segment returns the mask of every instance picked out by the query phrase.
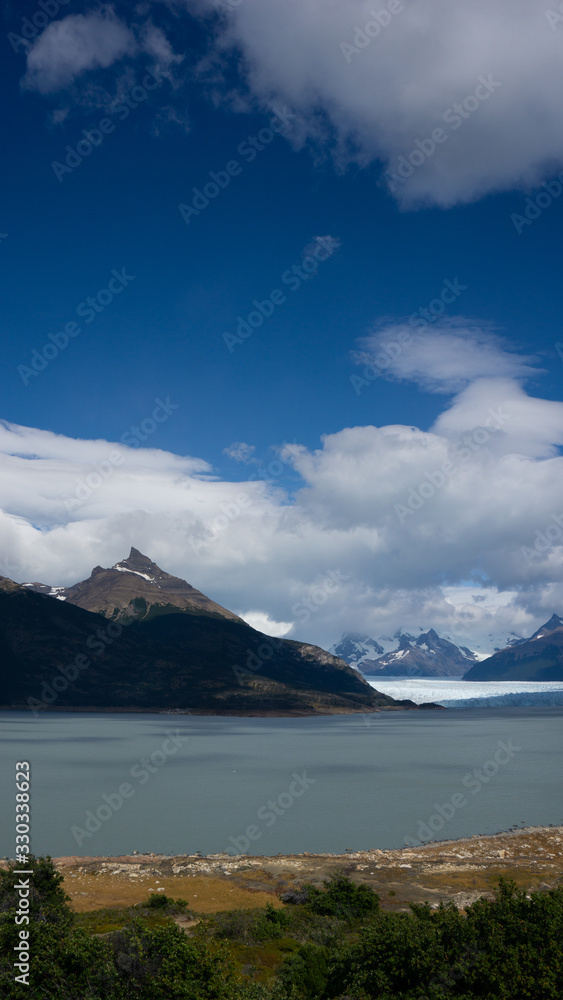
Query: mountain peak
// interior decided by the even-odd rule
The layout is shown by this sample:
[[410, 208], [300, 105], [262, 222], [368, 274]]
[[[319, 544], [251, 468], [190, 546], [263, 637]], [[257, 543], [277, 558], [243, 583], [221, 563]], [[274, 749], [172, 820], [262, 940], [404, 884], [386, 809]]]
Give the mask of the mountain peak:
[[117, 570], [126, 569], [133, 572], [138, 571], [152, 571], [152, 573], [162, 574], [163, 571], [147, 556], [134, 547], [131, 547], [129, 555], [126, 559], [118, 561], [112, 568]]
[[531, 637], [532, 640], [542, 638], [558, 628], [563, 627], [563, 618], [554, 612], [550, 619], [537, 630]]
[[422, 632], [416, 639], [408, 633], [400, 633], [397, 648], [374, 660], [364, 660], [361, 666], [363, 672], [370, 675], [416, 677], [460, 677], [467, 669], [467, 664], [475, 661], [475, 654], [441, 637], [434, 629], [430, 628], [427, 632]]
[[361, 633], [349, 632], [342, 635], [340, 640], [330, 648], [330, 653], [346, 661], [352, 667], [357, 668], [360, 663], [367, 658], [372, 658], [380, 654], [384, 651], [382, 646], [374, 639], [366, 633]]
[[547, 630], [553, 630], [556, 628], [563, 626], [563, 619], [559, 614], [554, 613], [549, 620], [543, 627]]
[[213, 601], [184, 580], [166, 572], [135, 547], [131, 547], [128, 557], [118, 562], [111, 568], [96, 566], [88, 579], [68, 587], [54, 587], [37, 583], [24, 585], [35, 591], [112, 619], [129, 623], [162, 614], [174, 614], [185, 612], [192, 614], [209, 614], [234, 621], [240, 621], [238, 616]]

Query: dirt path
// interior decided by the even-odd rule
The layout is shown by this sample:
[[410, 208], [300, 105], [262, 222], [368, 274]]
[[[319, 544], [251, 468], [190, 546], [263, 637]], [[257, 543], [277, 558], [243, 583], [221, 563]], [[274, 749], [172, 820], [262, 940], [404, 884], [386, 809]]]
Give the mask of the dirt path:
[[211, 913], [219, 910], [263, 906], [270, 902], [278, 906], [280, 893], [308, 881], [319, 884], [335, 870], [345, 870], [354, 880], [367, 884], [380, 893], [386, 909], [405, 909], [409, 903], [427, 900], [433, 905], [452, 899], [459, 906], [466, 905], [493, 888], [500, 874], [529, 889], [553, 887], [563, 878], [563, 827], [526, 829], [487, 837], [478, 837], [398, 850], [316, 855], [306, 854], [270, 857], [215, 855], [206, 857], [190, 856], [135, 855], [116, 858], [74, 857], [56, 859], [55, 863], [65, 878], [64, 886], [76, 911], [131, 905], [146, 898], [150, 890], [186, 899], [195, 913]]

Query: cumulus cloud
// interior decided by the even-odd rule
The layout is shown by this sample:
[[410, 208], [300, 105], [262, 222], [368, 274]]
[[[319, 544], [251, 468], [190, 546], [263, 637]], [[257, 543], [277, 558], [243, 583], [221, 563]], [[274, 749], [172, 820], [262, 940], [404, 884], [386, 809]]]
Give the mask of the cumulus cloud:
[[403, 425], [350, 427], [325, 437], [316, 451], [297, 444], [286, 445], [280, 458], [294, 469], [302, 484], [292, 498], [261, 481], [233, 482], [218, 480], [208, 462], [155, 449], [132, 448], [106, 441], [77, 441], [51, 432], [4, 423], [0, 425], [0, 473], [2, 484], [0, 523], [0, 572], [19, 581], [35, 579], [54, 584], [69, 584], [86, 577], [95, 564], [113, 565], [134, 544], [161, 565], [274, 635], [291, 624], [290, 636], [328, 646], [344, 631], [370, 631], [374, 636], [420, 625], [457, 635], [485, 650], [493, 648], [503, 630], [528, 634], [563, 604], [563, 490], [563, 403], [533, 398], [512, 378], [480, 377], [451, 401], [429, 431]]
[[501, 337], [460, 317], [439, 321], [434, 325], [421, 331], [412, 325], [396, 323], [386, 325], [360, 341], [361, 349], [352, 354], [355, 361], [371, 369], [367, 374], [369, 380], [376, 376], [392, 380], [416, 382], [427, 391], [450, 394], [459, 391], [481, 377], [524, 378], [538, 372], [534, 358], [523, 356], [510, 349]]
[[235, 612], [252, 627], [268, 635], [276, 637], [284, 637], [292, 630], [293, 622], [277, 622], [261, 611], [249, 611], [245, 612]]
[[138, 47], [134, 34], [114, 13], [110, 7], [87, 14], [73, 14], [49, 24], [27, 52], [27, 71], [22, 83], [25, 88], [47, 94], [60, 90], [72, 84], [77, 77], [88, 71], [108, 67], [124, 56], [136, 54]]
[[[50, 24], [27, 50], [27, 71], [22, 81], [22, 87], [48, 95], [64, 91], [65, 106], [53, 111], [51, 117], [54, 124], [60, 124], [68, 116], [71, 104], [110, 112], [117, 102], [124, 101], [138, 80], [146, 79], [147, 69], [161, 83], [165, 79], [175, 92], [182, 82], [178, 68], [184, 59], [184, 55], [176, 54], [163, 31], [150, 21], [127, 24], [117, 17], [112, 7], [103, 7], [98, 11], [85, 14], [69, 15]], [[184, 109], [169, 106], [160, 108], [153, 124], [153, 134], [159, 134], [173, 125], [189, 132], [189, 119]], [[116, 65], [115, 77], [107, 89], [107, 79], [96, 72]]]
[[488, 426], [496, 421], [503, 432], [492, 436], [488, 445], [494, 455], [515, 454], [533, 459], [546, 458], [558, 455], [563, 442], [563, 403], [556, 400], [545, 400], [528, 396], [521, 386], [506, 378], [479, 379], [456, 397], [449, 409], [445, 410], [435, 422], [433, 430], [444, 438], [453, 439], [478, 426]]
[[[217, 25], [216, 46], [218, 74], [228, 53], [242, 53], [246, 84], [253, 97], [265, 107], [284, 100], [302, 119], [301, 137], [331, 148], [338, 165], [381, 163], [391, 192], [404, 205], [434, 204], [445, 206], [471, 201], [488, 193], [537, 184], [563, 163], [563, 107], [559, 99], [563, 75], [559, 35], [547, 21], [544, 0], [473, 0], [402, 0], [400, 11], [374, 22], [372, 0], [292, 0], [246, 0], [223, 9]], [[217, 0], [199, 0], [192, 9], [210, 14], [217, 11]], [[231, 84], [224, 86], [232, 102]], [[431, 135], [441, 128], [441, 138]]]
[[223, 453], [237, 462], [247, 463], [251, 461], [256, 447], [245, 442], [234, 442], [224, 449], [223, 448]]

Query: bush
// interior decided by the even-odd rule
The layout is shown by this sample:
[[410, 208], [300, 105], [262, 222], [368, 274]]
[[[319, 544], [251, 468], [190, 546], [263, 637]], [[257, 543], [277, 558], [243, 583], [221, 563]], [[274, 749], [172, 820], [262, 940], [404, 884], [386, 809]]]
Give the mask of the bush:
[[67, 904], [71, 898], [63, 891], [62, 884], [64, 877], [56, 869], [50, 856], [40, 857], [29, 855], [29, 862], [24, 866], [15, 862], [10, 863], [8, 869], [0, 871], [0, 914], [13, 914], [19, 904], [19, 897], [14, 885], [21, 879], [27, 877], [13, 874], [15, 870], [29, 872], [30, 879], [29, 906], [30, 923], [34, 925], [38, 923], [69, 924], [72, 920], [72, 913]]
[[264, 912], [260, 914], [251, 931], [253, 937], [258, 941], [281, 938], [284, 930], [291, 922], [290, 916], [282, 909], [276, 908], [271, 904], [267, 904]]
[[289, 956], [285, 961], [279, 973], [279, 980], [289, 994], [307, 1000], [316, 1000], [316, 998], [325, 996], [330, 973], [329, 954], [326, 949], [307, 944], [301, 947], [296, 954]]
[[321, 890], [310, 884], [305, 884], [300, 892], [287, 893], [281, 898], [288, 903], [302, 903], [313, 913], [325, 916], [333, 916], [339, 919], [348, 921], [374, 914], [379, 911], [380, 896], [367, 886], [353, 883], [349, 877], [341, 873], [336, 873], [323, 883], [325, 888]]
[[140, 905], [147, 908], [157, 910], [162, 910], [170, 908], [174, 905], [174, 900], [170, 897], [166, 896], [166, 894], [153, 893], [146, 902]]

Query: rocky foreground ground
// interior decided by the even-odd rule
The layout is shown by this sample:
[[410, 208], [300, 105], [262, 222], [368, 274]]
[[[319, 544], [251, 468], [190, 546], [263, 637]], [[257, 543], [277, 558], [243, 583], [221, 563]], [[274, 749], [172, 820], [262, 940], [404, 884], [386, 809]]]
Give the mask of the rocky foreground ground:
[[280, 905], [279, 898], [282, 893], [308, 882], [320, 885], [335, 870], [345, 871], [355, 881], [367, 884], [379, 893], [385, 908], [394, 910], [407, 909], [409, 903], [427, 901], [434, 906], [452, 899], [461, 908], [492, 890], [501, 875], [530, 890], [555, 887], [563, 877], [563, 827], [534, 828], [397, 850], [371, 850], [343, 854], [304, 854], [270, 857], [218, 854], [205, 857], [193, 856], [134, 855], [118, 857], [68, 857], [56, 859], [55, 864], [64, 876], [64, 886], [76, 911], [125, 906], [140, 902], [152, 891], [186, 899], [194, 913], [212, 913], [220, 910], [264, 906], [269, 902]]

